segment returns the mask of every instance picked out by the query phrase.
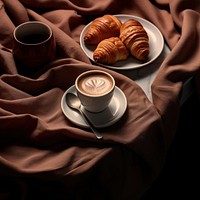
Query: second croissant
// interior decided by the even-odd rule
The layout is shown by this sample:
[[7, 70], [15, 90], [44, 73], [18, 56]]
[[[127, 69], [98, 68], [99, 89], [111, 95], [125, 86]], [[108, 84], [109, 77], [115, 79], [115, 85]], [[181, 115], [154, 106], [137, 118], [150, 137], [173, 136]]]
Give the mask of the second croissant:
[[149, 41], [148, 35], [146, 31], [143, 27], [141, 23], [138, 21], [133, 19], [129, 19], [123, 23], [120, 29], [120, 38], [122, 41], [130, 51], [133, 56], [139, 60], [143, 61], [148, 60], [149, 50], [149, 45], [148, 41]]
[[105, 39], [100, 42], [95, 50], [93, 54], [93, 58], [95, 62], [105, 64], [113, 64], [121, 60], [125, 60], [127, 59], [129, 55], [129, 51], [128, 50], [122, 41], [117, 37], [110, 37], [112, 38]]

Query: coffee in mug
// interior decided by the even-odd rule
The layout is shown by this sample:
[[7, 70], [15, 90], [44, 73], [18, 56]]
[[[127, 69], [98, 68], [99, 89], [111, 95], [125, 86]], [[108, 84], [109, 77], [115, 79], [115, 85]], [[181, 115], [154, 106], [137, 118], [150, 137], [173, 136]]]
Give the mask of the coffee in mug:
[[36, 70], [54, 59], [56, 51], [56, 42], [51, 28], [46, 24], [42, 22], [36, 21], [31, 21], [23, 23], [16, 27], [13, 33], [13, 55], [15, 60], [19, 66], [24, 68], [24, 70], [29, 71], [27, 70], [32, 71]]
[[31, 44], [35, 44], [40, 43], [48, 39], [49, 35], [48, 37], [48, 34], [44, 34], [40, 33], [41, 34], [37, 33], [33, 33], [33, 34], [26, 35], [21, 37], [20, 40], [22, 43]]
[[114, 91], [115, 85], [115, 81], [113, 77], [108, 73], [102, 70], [89, 70], [79, 75], [76, 80], [75, 84], [77, 92], [78, 97], [80, 98], [81, 102], [85, 109], [91, 112], [100, 112], [104, 110], [109, 104], [112, 98]]

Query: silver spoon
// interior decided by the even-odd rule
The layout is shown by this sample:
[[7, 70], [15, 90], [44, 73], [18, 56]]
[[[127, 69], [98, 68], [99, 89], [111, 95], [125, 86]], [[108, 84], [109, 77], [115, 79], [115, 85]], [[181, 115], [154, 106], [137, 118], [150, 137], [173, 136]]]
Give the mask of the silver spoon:
[[81, 104], [80, 100], [75, 94], [71, 93], [67, 93], [66, 98], [67, 105], [71, 108], [76, 110], [80, 112], [81, 115], [86, 122], [89, 126], [95, 135], [97, 139], [102, 139], [102, 135], [99, 132], [93, 125], [89, 120], [88, 118], [81, 109]]

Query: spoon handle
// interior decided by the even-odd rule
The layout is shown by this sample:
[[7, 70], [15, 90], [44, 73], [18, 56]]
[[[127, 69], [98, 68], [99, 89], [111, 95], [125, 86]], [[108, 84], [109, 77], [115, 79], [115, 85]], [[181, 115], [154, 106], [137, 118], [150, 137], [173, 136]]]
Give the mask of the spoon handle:
[[85, 113], [81, 111], [83, 110], [79, 109], [80, 112], [82, 116], [89, 126], [95, 135], [97, 139], [102, 139], [103, 138], [101, 134], [99, 132], [90, 121], [87, 116], [88, 115], [83, 114]]

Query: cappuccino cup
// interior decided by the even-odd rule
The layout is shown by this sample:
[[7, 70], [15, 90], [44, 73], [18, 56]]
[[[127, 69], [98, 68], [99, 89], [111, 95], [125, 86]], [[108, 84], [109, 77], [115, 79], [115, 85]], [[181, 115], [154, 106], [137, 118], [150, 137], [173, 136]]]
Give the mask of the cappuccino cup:
[[30, 21], [21, 24], [14, 29], [13, 36], [13, 48], [12, 50], [14, 58], [19, 67], [23, 67], [24, 70], [28, 71], [33, 71], [41, 67], [54, 59], [56, 52], [56, 42], [51, 28], [46, 24], [42, 22], [36, 21]]
[[100, 70], [90, 70], [82, 73], [76, 78], [75, 85], [77, 91], [77, 95], [80, 99], [81, 103], [86, 110], [92, 112], [100, 112], [107, 108], [113, 96], [115, 87], [115, 81], [112, 75], [104, 71]]

